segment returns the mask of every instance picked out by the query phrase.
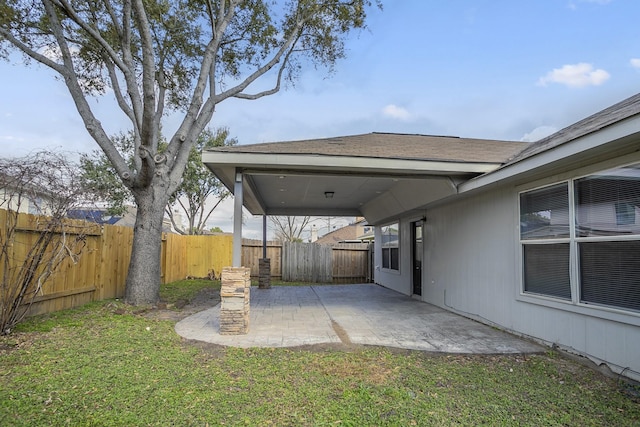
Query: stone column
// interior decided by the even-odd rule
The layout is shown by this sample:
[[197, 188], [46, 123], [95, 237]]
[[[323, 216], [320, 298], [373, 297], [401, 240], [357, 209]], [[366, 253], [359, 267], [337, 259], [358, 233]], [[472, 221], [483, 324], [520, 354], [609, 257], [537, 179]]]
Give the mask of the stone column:
[[222, 271], [221, 280], [221, 284], [220, 335], [238, 335], [248, 333], [249, 328], [250, 304], [250, 269], [243, 267], [224, 267]]
[[260, 258], [259, 261], [259, 289], [267, 289], [271, 288], [270, 262], [270, 258]]

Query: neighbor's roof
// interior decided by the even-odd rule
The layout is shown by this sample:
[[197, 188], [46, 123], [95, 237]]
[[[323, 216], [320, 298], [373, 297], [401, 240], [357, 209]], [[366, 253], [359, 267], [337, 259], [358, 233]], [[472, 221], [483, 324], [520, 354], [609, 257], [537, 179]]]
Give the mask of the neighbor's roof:
[[416, 160], [450, 162], [489, 163], [504, 163], [525, 148], [526, 144], [521, 142], [425, 135], [385, 133], [374, 132], [366, 134], [319, 139], [278, 142], [212, 148], [210, 151], [255, 154], [289, 154], [390, 159]]
[[339, 243], [343, 241], [352, 240], [356, 240], [358, 237], [358, 224], [349, 224], [349, 225], [336, 229], [324, 235], [317, 240], [316, 243], [323, 244], [335, 244]]

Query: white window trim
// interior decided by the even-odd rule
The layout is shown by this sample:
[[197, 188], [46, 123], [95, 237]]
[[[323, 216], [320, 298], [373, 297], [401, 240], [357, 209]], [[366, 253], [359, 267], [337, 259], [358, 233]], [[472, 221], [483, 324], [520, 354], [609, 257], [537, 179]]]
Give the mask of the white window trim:
[[[402, 252], [401, 247], [401, 226], [400, 219], [380, 226], [380, 234], [381, 238], [380, 251], [381, 261], [380, 265], [381, 270], [386, 273], [395, 274], [400, 274], [401, 268]], [[389, 267], [384, 267], [384, 255], [382, 243], [383, 237], [383, 228], [391, 226], [395, 224], [397, 224], [398, 247], [398, 268], [394, 269]]]
[[[515, 197], [517, 219], [516, 236], [515, 240], [517, 245], [517, 289], [516, 300], [562, 310], [588, 316], [604, 319], [636, 326], [640, 326], [640, 313], [608, 306], [583, 303], [579, 299], [580, 290], [578, 250], [578, 243], [597, 241], [617, 241], [640, 240], [639, 235], [627, 236], [611, 236], [575, 237], [575, 181], [601, 171], [627, 166], [638, 163], [638, 159], [612, 165], [608, 162], [600, 167], [592, 166], [585, 170], [569, 173], [565, 176], [552, 180], [547, 179], [536, 184], [518, 187]], [[571, 300], [565, 300], [548, 296], [524, 292], [524, 265], [523, 261], [525, 244], [521, 238], [520, 229], [520, 194], [567, 182], [568, 192], [570, 233], [568, 238], [552, 239], [536, 239], [526, 240], [527, 243], [570, 243], [569, 269], [571, 293]]]

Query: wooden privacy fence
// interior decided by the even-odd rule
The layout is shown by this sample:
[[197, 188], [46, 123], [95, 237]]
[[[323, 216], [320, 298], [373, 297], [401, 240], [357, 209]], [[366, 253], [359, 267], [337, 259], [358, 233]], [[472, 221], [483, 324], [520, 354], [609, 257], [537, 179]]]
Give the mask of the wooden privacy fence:
[[[243, 239], [242, 254], [242, 266], [250, 269], [250, 273], [252, 277], [259, 277], [259, 259], [263, 258], [263, 245], [262, 240]], [[270, 264], [271, 278], [277, 280], [282, 279], [282, 265], [281, 261], [282, 251], [282, 242], [268, 241], [267, 244], [267, 257], [271, 260]]]
[[373, 281], [372, 259], [373, 251], [373, 245], [368, 243], [344, 243], [332, 247], [332, 273], [333, 283], [367, 283]]
[[[75, 263], [70, 259], [65, 260], [36, 297], [30, 313], [35, 314], [52, 312], [81, 305], [88, 302], [124, 296], [125, 284], [131, 253], [133, 234], [133, 228], [109, 225], [99, 225], [78, 220], [68, 220], [67, 234], [71, 236], [84, 236], [84, 248], [80, 257]], [[232, 265], [232, 235], [185, 236], [176, 234], [164, 233], [162, 238], [161, 279], [163, 283], [193, 277], [206, 277], [220, 274], [222, 267]], [[12, 243], [11, 268], [22, 263], [29, 248], [38, 235], [37, 229], [38, 215], [18, 214], [16, 232]], [[7, 212], [0, 209], [0, 240], [6, 238], [5, 227], [7, 223]], [[0, 278], [3, 272], [0, 264]]]
[[[133, 228], [109, 225], [99, 225], [78, 220], [69, 220], [70, 228], [68, 234], [83, 235], [84, 249], [78, 261], [65, 260], [37, 297], [30, 314], [48, 313], [81, 305], [91, 301], [122, 297], [125, 291], [125, 283], [130, 259], [133, 236]], [[345, 283], [370, 282], [372, 277], [369, 244], [344, 244], [333, 246], [305, 243], [291, 243], [267, 242], [267, 257], [271, 259], [271, 277], [276, 280]], [[162, 238], [161, 267], [161, 281], [166, 283], [191, 277], [219, 277], [223, 267], [232, 266], [232, 250], [233, 236], [228, 234], [193, 236], [164, 233]], [[12, 244], [12, 263], [19, 263], [24, 259], [30, 243], [37, 237], [38, 215], [19, 214], [15, 238]], [[251, 269], [251, 277], [258, 277], [258, 261], [263, 255], [262, 241], [243, 240], [242, 265]], [[0, 240], [6, 237], [4, 229], [7, 223], [7, 212], [0, 209]], [[0, 276], [4, 266], [0, 265]]]
[[162, 283], [167, 283], [191, 277], [198, 278], [219, 278], [222, 268], [232, 266], [232, 251], [233, 237], [228, 234], [204, 235], [184, 235], [164, 233], [162, 251]]
[[[58, 232], [57, 239], [83, 239], [83, 247], [80, 257], [76, 259], [66, 258], [59, 266], [56, 272], [45, 284], [35, 298], [30, 313], [34, 314], [57, 311], [63, 309], [78, 306], [91, 301], [117, 297], [123, 295], [125, 279], [131, 252], [132, 230], [123, 227], [103, 226], [79, 220], [65, 220], [64, 225], [65, 234]], [[8, 265], [0, 267], [0, 274], [13, 270], [22, 266], [28, 253], [41, 233], [39, 224], [48, 221], [40, 216], [20, 213], [17, 218], [13, 237], [9, 243], [12, 252], [7, 259]], [[0, 210], [0, 243], [4, 245], [8, 229], [7, 210]], [[12, 278], [3, 276], [4, 281]]]
[[285, 242], [282, 249], [283, 281], [290, 281], [315, 282], [322, 283], [328, 283], [332, 282], [332, 250], [330, 246], [310, 243]]
[[333, 246], [310, 243], [285, 242], [282, 248], [282, 280], [287, 281], [294, 281], [328, 283], [354, 283], [371, 281], [370, 247], [368, 243], [342, 244]]

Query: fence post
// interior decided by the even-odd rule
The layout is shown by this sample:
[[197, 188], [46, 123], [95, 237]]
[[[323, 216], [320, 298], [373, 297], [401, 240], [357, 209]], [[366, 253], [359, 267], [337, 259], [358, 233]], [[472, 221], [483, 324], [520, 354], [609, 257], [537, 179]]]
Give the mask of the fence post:
[[271, 288], [271, 267], [270, 258], [260, 258], [259, 261], [259, 289], [267, 289]]

